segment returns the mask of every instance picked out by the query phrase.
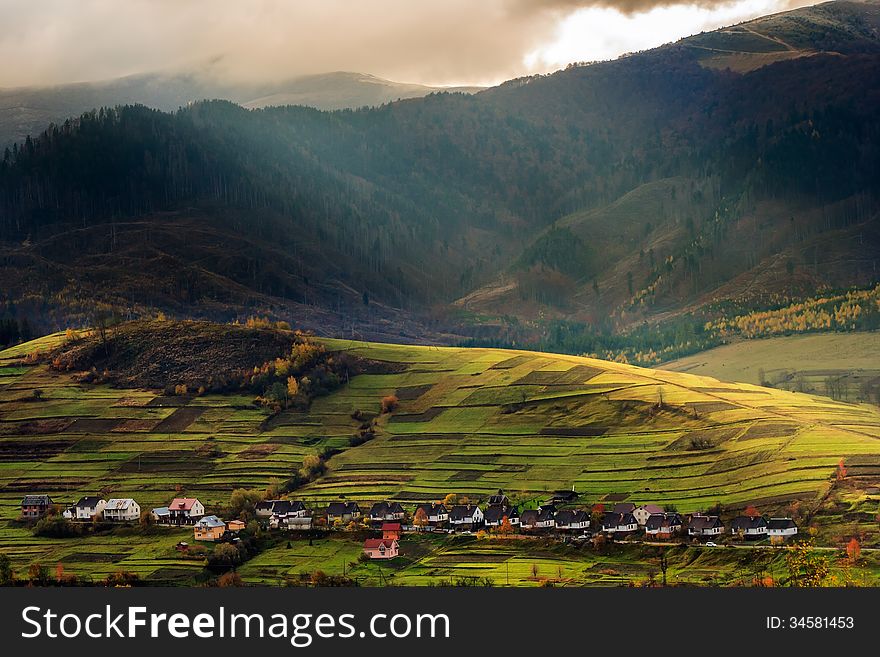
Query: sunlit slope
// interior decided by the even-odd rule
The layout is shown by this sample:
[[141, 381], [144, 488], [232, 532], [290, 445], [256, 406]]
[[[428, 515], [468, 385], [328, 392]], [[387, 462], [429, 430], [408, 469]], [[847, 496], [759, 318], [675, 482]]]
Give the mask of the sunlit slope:
[[[874, 473], [880, 466], [880, 413], [874, 408], [837, 403], [827, 399], [672, 372], [663, 372], [579, 357], [487, 349], [406, 347], [327, 340], [327, 345], [375, 359], [407, 363], [405, 373], [357, 376], [349, 388], [365, 400], [396, 393], [401, 406], [385, 424], [380, 438], [333, 458], [329, 474], [306, 489], [313, 495], [365, 498], [392, 497], [424, 500], [451, 491], [479, 496], [499, 487], [528, 494], [573, 486], [589, 500], [618, 499], [675, 503], [682, 510], [692, 510], [717, 501], [728, 503], [769, 502], [795, 497], [811, 498], [824, 491], [842, 457], [853, 475]], [[348, 409], [346, 393], [335, 401]]]
[[[435, 499], [451, 491], [481, 498], [500, 487], [524, 500], [573, 486], [589, 501], [629, 500], [676, 504], [682, 512], [716, 503], [770, 505], [793, 498], [816, 499], [832, 481], [839, 459], [844, 458], [851, 478], [880, 476], [880, 413], [874, 408], [673, 372], [655, 371], [593, 359], [504, 350], [419, 347], [322, 340], [330, 348], [404, 365], [398, 374], [361, 374], [331, 395], [316, 399], [308, 412], [284, 411], [274, 417], [247, 395], [163, 396], [160, 392], [75, 383], [71, 376], [23, 361], [21, 357], [58, 339], [51, 338], [0, 353], [0, 510], [5, 521], [16, 517], [22, 494], [44, 492], [65, 503], [98, 491], [137, 498], [144, 508], [167, 503], [179, 490], [199, 497], [211, 507], [227, 502], [231, 488], [283, 484], [298, 470], [304, 456], [328, 447], [342, 451], [330, 458], [326, 475], [291, 494], [315, 502], [342, 496], [367, 501], [390, 497], [405, 500]], [[396, 395], [401, 402], [393, 414], [379, 416], [375, 439], [356, 447], [348, 447], [361, 422], [351, 417], [356, 409], [376, 413], [385, 395]]]

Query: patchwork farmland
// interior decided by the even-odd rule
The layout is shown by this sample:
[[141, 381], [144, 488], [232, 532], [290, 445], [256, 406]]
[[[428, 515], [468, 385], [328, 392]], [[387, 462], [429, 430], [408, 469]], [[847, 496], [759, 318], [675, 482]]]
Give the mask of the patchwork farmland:
[[[273, 411], [255, 404], [252, 394], [165, 395], [162, 391], [82, 383], [26, 356], [61, 345], [64, 335], [54, 335], [0, 353], [0, 552], [12, 555], [18, 567], [34, 561], [58, 563], [98, 578], [121, 568], [158, 582], [200, 572], [202, 563], [182, 558], [172, 547], [192, 532], [168, 529], [153, 537], [116, 532], [73, 540], [40, 538], [16, 521], [23, 495], [43, 492], [62, 504], [96, 492], [136, 498], [143, 509], [164, 505], [181, 492], [201, 499], [210, 511], [225, 507], [234, 488], [262, 488], [287, 481], [308, 456], [328, 447], [340, 451], [327, 460], [327, 471], [292, 494], [316, 506], [332, 499], [416, 501], [438, 499], [452, 492], [480, 500], [501, 487], [521, 505], [545, 499], [549, 490], [576, 488], [584, 503], [625, 501], [674, 505], [683, 513], [714, 505], [780, 507], [790, 500], [819, 501], [832, 485], [839, 461], [844, 459], [851, 480], [875, 487], [880, 479], [880, 414], [876, 408], [675, 372], [652, 370], [587, 358], [505, 350], [406, 346], [321, 339], [327, 350], [395, 364], [393, 373], [360, 374], [328, 395], [314, 399], [308, 409]], [[246, 580], [267, 582], [299, 570], [299, 562], [280, 569], [274, 561], [294, 554], [275, 547], [241, 567]], [[425, 583], [431, 572], [459, 576], [466, 567], [440, 568], [456, 551], [451, 546], [398, 574], [402, 583]], [[375, 437], [353, 448], [348, 445], [361, 423], [354, 416], [379, 413], [382, 398], [393, 394], [399, 401], [393, 412], [377, 415]], [[343, 544], [331, 555], [314, 554], [311, 560], [343, 563], [359, 553], [356, 544]], [[498, 578], [497, 554], [475, 568]], [[533, 561], [514, 559], [503, 570], [523, 574]], [[584, 565], [559, 564], [565, 573]]]

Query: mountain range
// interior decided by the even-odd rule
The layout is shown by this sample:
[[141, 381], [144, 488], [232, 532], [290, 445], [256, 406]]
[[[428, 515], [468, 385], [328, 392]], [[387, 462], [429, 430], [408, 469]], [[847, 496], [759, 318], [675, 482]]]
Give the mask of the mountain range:
[[492, 335], [537, 318], [567, 320], [618, 331], [691, 313], [709, 315], [722, 304], [755, 307], [771, 299], [876, 282], [880, 238], [877, 191], [880, 186], [880, 3], [841, 0], [751, 21], [618, 59], [515, 80], [475, 94], [386, 87], [367, 76], [354, 81], [381, 89], [365, 105], [379, 104], [394, 94], [423, 96], [370, 108], [322, 111], [289, 103], [340, 107], [356, 103], [318, 83], [197, 103], [162, 84], [166, 100], [95, 110], [57, 123], [8, 149], [0, 166], [0, 274], [6, 307], [50, 328], [86, 320], [98, 301], [132, 317], [157, 311], [219, 319], [263, 312], [331, 333], [357, 329], [363, 337], [443, 341], [449, 330]]

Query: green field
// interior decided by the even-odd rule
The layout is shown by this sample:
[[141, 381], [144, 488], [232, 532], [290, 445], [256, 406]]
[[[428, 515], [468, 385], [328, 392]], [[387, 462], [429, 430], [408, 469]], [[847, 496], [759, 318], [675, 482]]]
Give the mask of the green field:
[[880, 332], [841, 333], [837, 332], [788, 336], [741, 341], [702, 352], [664, 364], [662, 369], [713, 377], [723, 381], [757, 384], [764, 383], [779, 389], [831, 396], [844, 401], [880, 403]]
[[[201, 563], [183, 560], [171, 547], [189, 532], [176, 530], [149, 536], [109, 534], [77, 539], [41, 539], [16, 523], [23, 494], [48, 493], [59, 503], [73, 502], [86, 493], [133, 497], [147, 510], [183, 493], [201, 498], [210, 511], [221, 511], [233, 487], [264, 487], [287, 480], [306, 456], [326, 446], [343, 450], [328, 461], [328, 473], [292, 494], [316, 505], [342, 496], [367, 502], [387, 498], [409, 501], [437, 499], [452, 491], [478, 499], [501, 487], [523, 504], [543, 498], [553, 489], [576, 487], [583, 503], [623, 501], [675, 504], [682, 513], [702, 509], [718, 502], [733, 507], [755, 504], [766, 510], [781, 508], [792, 499], [816, 503], [831, 489], [838, 461], [846, 459], [854, 504], [867, 504], [859, 488], [875, 487], [880, 476], [880, 413], [877, 408], [681, 373], [646, 369], [587, 358], [505, 350], [425, 347], [322, 340], [328, 349], [401, 365], [394, 374], [361, 374], [328, 396], [316, 398], [308, 411], [285, 410], [274, 416], [247, 395], [164, 396], [161, 392], [76, 383], [71, 375], [26, 362], [25, 355], [61, 342], [58, 335], [0, 353], [0, 551], [11, 555], [18, 569], [35, 560], [98, 576], [123, 568], [158, 581], [201, 568]], [[359, 545], [331, 546], [324, 553], [298, 544], [295, 551], [275, 547], [244, 565], [247, 580], [269, 583], [322, 565], [334, 568], [357, 557]], [[412, 563], [395, 575], [400, 583], [416, 584], [469, 571], [498, 579], [497, 561], [468, 565], [473, 560], [447, 552]], [[357, 447], [347, 447], [360, 422], [352, 419], [353, 410], [378, 411], [382, 397], [394, 394], [401, 400], [396, 411], [380, 416], [375, 439]], [[505, 557], [504, 573], [529, 569], [535, 555]], [[562, 561], [551, 566], [580, 579], [588, 576], [584, 564]]]

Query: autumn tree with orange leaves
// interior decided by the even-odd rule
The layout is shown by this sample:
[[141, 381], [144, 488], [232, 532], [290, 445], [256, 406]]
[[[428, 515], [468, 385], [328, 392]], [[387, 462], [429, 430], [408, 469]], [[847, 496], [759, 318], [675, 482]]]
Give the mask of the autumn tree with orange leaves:
[[861, 550], [860, 543], [854, 536], [848, 543], [846, 547], [847, 556], [849, 560], [853, 564], [857, 562], [860, 556]]

